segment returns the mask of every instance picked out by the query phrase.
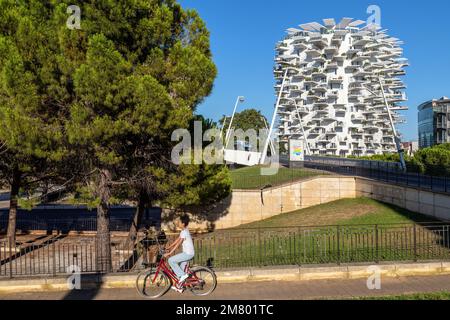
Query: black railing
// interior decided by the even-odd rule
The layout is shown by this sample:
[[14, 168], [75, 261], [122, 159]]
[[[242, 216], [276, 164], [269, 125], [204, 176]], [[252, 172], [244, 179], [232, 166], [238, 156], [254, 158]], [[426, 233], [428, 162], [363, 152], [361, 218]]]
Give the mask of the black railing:
[[263, 229], [245, 229], [229, 231], [221, 231], [203, 237], [196, 240], [196, 262], [200, 264], [211, 264], [217, 268], [287, 265], [371, 263], [409, 261], [450, 260], [450, 225], [446, 224], [399, 224], [396, 225], [338, 226], [310, 227], [294, 227]]
[[305, 161], [309, 163], [314, 163], [324, 165], [343, 167], [358, 168], [368, 169], [380, 171], [395, 172], [401, 172], [402, 170], [401, 164], [397, 162], [376, 161], [370, 160], [351, 159], [343, 158], [323, 157], [315, 156], [305, 156]]
[[[82, 206], [58, 205], [47, 205], [34, 208], [30, 211], [20, 209], [17, 216], [17, 229], [25, 231], [47, 231], [49, 232], [56, 231], [60, 233], [67, 233], [71, 231], [82, 232], [93, 232], [97, 230], [96, 210], [91, 210]], [[110, 213], [110, 227], [111, 231], [120, 232], [126, 232], [130, 230], [136, 209], [132, 207], [127, 207], [112, 207]], [[160, 225], [161, 221], [161, 209], [156, 208], [146, 210], [143, 219], [143, 224], [148, 225]], [[5, 231], [8, 223], [8, 209], [0, 209], [0, 231]]]
[[[286, 265], [371, 263], [409, 261], [439, 261], [450, 260], [450, 224], [431, 223], [429, 224], [406, 224], [302, 227], [239, 229], [218, 231], [205, 235], [196, 236], [194, 240], [196, 251], [194, 264], [209, 265], [218, 268], [243, 267], [254, 267]], [[0, 277], [11, 277], [42, 275], [56, 276], [68, 274], [74, 267], [84, 273], [97, 273], [99, 269], [97, 263], [95, 237], [67, 237], [50, 235], [14, 246], [7, 241], [0, 241]], [[144, 245], [131, 246], [125, 238], [113, 239], [112, 248], [112, 260], [113, 272], [130, 272], [142, 269], [145, 255], [155, 257], [157, 250], [152, 245], [148, 248]]]
[[[17, 220], [17, 225], [16, 229], [26, 232], [35, 231], [40, 231], [55, 232], [65, 234], [71, 232], [97, 232], [97, 218], [91, 218], [86, 219], [82, 218], [69, 219], [61, 218], [53, 218], [31, 217], [29, 218], [21, 218]], [[112, 218], [110, 221], [110, 230], [113, 232], [126, 232], [130, 230], [132, 223], [132, 219], [120, 218]], [[8, 217], [0, 217], [0, 230], [6, 230], [8, 223]], [[150, 221], [149, 225], [158, 224], [154, 221]]]
[[356, 163], [346, 162], [350, 160], [344, 159], [342, 163], [329, 161], [323, 158], [312, 161], [305, 161], [304, 166], [306, 168], [335, 173], [342, 175], [354, 176], [358, 176], [407, 187], [412, 187], [442, 193], [450, 193], [450, 178], [446, 177], [440, 177], [424, 175], [419, 173], [405, 173], [397, 169], [395, 165], [391, 165], [387, 162], [377, 162], [356, 160], [361, 163]]

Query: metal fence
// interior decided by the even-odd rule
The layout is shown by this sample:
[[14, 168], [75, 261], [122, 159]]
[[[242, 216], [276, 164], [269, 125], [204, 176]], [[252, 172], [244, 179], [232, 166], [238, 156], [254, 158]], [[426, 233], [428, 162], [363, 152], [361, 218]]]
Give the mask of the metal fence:
[[[194, 241], [196, 249], [195, 264], [208, 265], [217, 268], [274, 266], [279, 265], [334, 264], [351, 263], [377, 263], [381, 262], [450, 260], [450, 224], [431, 223], [429, 224], [408, 224], [341, 226], [268, 228], [254, 229], [238, 229], [219, 231], [195, 237]], [[62, 275], [68, 273], [68, 267], [77, 266], [82, 273], [98, 273], [95, 238], [72, 238], [60, 236], [47, 236], [19, 246], [12, 246], [6, 241], [0, 242], [0, 277], [15, 277], [39, 275]], [[154, 257], [157, 249], [151, 246], [147, 251], [140, 246], [130, 247], [126, 241], [115, 239], [112, 244], [112, 264], [114, 272], [133, 272], [141, 269], [144, 254]]]
[[[25, 242], [15, 246], [5, 239], [0, 241], [0, 277], [21, 277], [41, 275], [51, 276], [64, 275], [69, 274], [77, 270], [82, 273], [101, 273], [102, 267], [102, 262], [98, 259], [97, 254], [98, 246], [95, 237], [79, 236], [81, 237], [51, 236], [43, 236], [29, 242]], [[111, 260], [113, 272], [128, 272], [136, 270], [142, 267], [138, 262], [142, 261], [142, 251], [134, 246], [130, 247], [127, 239], [112, 240], [111, 247]]]
[[317, 160], [313, 161], [305, 161], [304, 166], [306, 168], [325, 171], [344, 175], [364, 177], [401, 186], [412, 187], [428, 190], [435, 192], [450, 193], [450, 178], [446, 177], [438, 177], [425, 175], [418, 173], [404, 173], [401, 171], [395, 169], [395, 166], [390, 167], [387, 162], [379, 162], [379, 163], [371, 161], [367, 162], [363, 161], [358, 165], [353, 165], [347, 164], [347, 160], [342, 160], [345, 162], [335, 164], [325, 160], [324, 161]]
[[[93, 232], [97, 231], [97, 218], [56, 218], [36, 217], [30, 216], [32, 217], [17, 219], [17, 224], [16, 229], [26, 231], [46, 231], [51, 232], [55, 231], [59, 233], [67, 233], [71, 231], [82, 232]], [[129, 231], [132, 224], [132, 220], [128, 218], [110, 218], [110, 230], [114, 232], [125, 232]], [[8, 223], [8, 218], [4, 216], [0, 218], [0, 230], [6, 230]]]
[[323, 157], [313, 156], [305, 156], [305, 161], [309, 163], [314, 163], [324, 165], [343, 167], [358, 168], [368, 169], [380, 171], [393, 172], [402, 172], [402, 168], [400, 163], [396, 162], [377, 161], [369, 160], [352, 159], [342, 158]]
[[[358, 159], [340, 158], [320, 156], [311, 156], [305, 155], [305, 161], [309, 163], [313, 163], [325, 165], [336, 166], [350, 167], [359, 168], [370, 168], [374, 170], [379, 170], [383, 171], [396, 172], [394, 171], [401, 172], [402, 170], [400, 162], [389, 162], [385, 161], [365, 160]], [[280, 155], [279, 160], [282, 165], [289, 167], [291, 163], [288, 156], [284, 155]]]
[[210, 264], [218, 268], [287, 265], [328, 264], [355, 263], [370, 263], [408, 261], [450, 260], [450, 224], [436, 224], [417, 225], [411, 224], [352, 226], [306, 227], [294, 227], [263, 229], [247, 229], [219, 232], [197, 239], [196, 246], [196, 262], [200, 264]]
[[[17, 229], [27, 231], [59, 231], [62, 233], [66, 233], [70, 231], [87, 232], [97, 230], [97, 215], [96, 210], [90, 210], [85, 206], [61, 205], [41, 205], [29, 211], [24, 209], [19, 209], [17, 215]], [[110, 225], [111, 231], [121, 232], [125, 232], [129, 231], [137, 208], [126, 206], [112, 206], [110, 209]], [[146, 210], [143, 219], [143, 225], [160, 225], [161, 221], [161, 208], [152, 208]], [[0, 209], [0, 232], [6, 230], [8, 223], [8, 218], [9, 214], [8, 209]]]

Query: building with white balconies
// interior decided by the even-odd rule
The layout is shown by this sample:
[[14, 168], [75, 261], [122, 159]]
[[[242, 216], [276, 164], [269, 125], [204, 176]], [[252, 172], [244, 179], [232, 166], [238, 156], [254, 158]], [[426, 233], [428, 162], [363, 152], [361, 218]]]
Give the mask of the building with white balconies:
[[275, 87], [279, 100], [277, 112], [279, 121], [278, 133], [282, 143], [288, 143], [289, 139], [306, 140], [309, 154], [314, 155], [347, 156], [362, 156], [397, 152], [395, 124], [404, 122], [398, 111], [409, 109], [401, 104], [407, 100], [404, 90], [406, 88], [400, 77], [405, 75], [404, 67], [408, 66], [408, 61], [402, 57], [403, 53], [399, 39], [389, 36], [386, 31], [374, 25], [366, 25], [364, 21], [345, 18], [338, 23], [333, 19], [324, 19], [323, 25], [316, 22], [304, 24], [297, 28], [288, 29], [286, 38], [277, 44], [274, 74], [277, 82]]

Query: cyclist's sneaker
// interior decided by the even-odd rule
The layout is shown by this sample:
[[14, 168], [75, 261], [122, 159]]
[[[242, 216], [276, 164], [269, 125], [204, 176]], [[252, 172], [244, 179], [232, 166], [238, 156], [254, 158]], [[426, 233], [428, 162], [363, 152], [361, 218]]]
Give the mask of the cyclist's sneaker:
[[184, 289], [183, 288], [179, 288], [176, 286], [172, 286], [171, 289], [179, 293], [183, 293], [184, 291]]
[[186, 274], [179, 279], [179, 283], [182, 284], [189, 278], [189, 274]]

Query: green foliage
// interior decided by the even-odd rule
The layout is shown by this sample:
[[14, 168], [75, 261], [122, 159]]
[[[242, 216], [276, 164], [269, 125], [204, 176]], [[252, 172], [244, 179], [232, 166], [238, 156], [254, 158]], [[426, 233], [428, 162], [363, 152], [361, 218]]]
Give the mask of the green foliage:
[[377, 155], [360, 157], [356, 156], [350, 156], [347, 158], [351, 159], [368, 160], [374, 161], [393, 162], [399, 162], [400, 160], [399, 154], [398, 153], [394, 153], [392, 154], [381, 154]]
[[[266, 129], [267, 120], [264, 115], [261, 114], [261, 111], [254, 109], [247, 109], [239, 113], [236, 113], [235, 117], [233, 121], [232, 127], [236, 129], [241, 129], [245, 131], [252, 129], [256, 130], [257, 132], [261, 129]], [[225, 121], [225, 127], [227, 131], [231, 118], [224, 117], [219, 121], [223, 126]]]
[[[224, 165], [208, 165], [204, 163], [201, 165], [182, 165], [178, 167], [176, 172], [169, 173], [166, 175], [162, 174], [158, 176], [159, 186], [159, 190], [165, 190], [165, 197], [161, 197], [161, 202], [168, 207], [178, 208], [182, 208], [190, 206], [207, 205], [218, 201], [228, 196], [231, 191], [231, 186], [232, 182], [228, 168]], [[216, 129], [216, 124], [212, 121], [200, 115], [196, 115], [193, 119], [190, 126], [191, 137], [194, 138], [194, 122], [198, 121], [202, 122], [202, 131], [204, 132], [210, 129]], [[205, 142], [203, 147], [210, 143]]]
[[57, 182], [66, 181], [69, 188], [76, 192], [80, 201], [91, 206], [98, 206], [102, 198], [98, 193], [99, 177], [104, 170], [111, 173], [107, 188], [108, 205], [121, 200], [136, 200], [143, 190], [149, 194], [151, 200], [173, 206], [179, 206], [214, 200], [229, 192], [230, 183], [226, 168], [222, 166], [177, 167], [171, 163], [170, 154], [174, 144], [171, 140], [172, 131], [181, 128], [189, 128], [197, 106], [211, 92], [217, 71], [212, 59], [209, 44], [209, 33], [204, 23], [195, 11], [185, 10], [174, 0], [152, 0], [84, 1], [78, 4], [81, 10], [81, 30], [71, 30], [66, 26], [68, 6], [74, 3], [69, 0], [23, 1], [1, 0], [0, 5], [0, 153], [2, 159], [0, 166], [0, 184], [9, 179], [14, 167], [19, 166], [21, 172], [29, 172], [30, 177], [49, 173]]
[[[422, 149], [416, 152], [412, 157], [406, 155], [405, 160], [409, 172], [416, 172], [433, 176], [445, 176], [450, 177], [450, 144], [444, 144]], [[355, 159], [379, 161], [395, 162], [399, 162], [399, 154], [384, 154], [382, 155], [377, 155], [369, 157], [348, 157]]]
[[48, 183], [55, 178], [54, 173], [55, 162], [61, 161], [68, 151], [63, 143], [62, 123], [60, 115], [64, 112], [63, 101], [67, 95], [67, 90], [61, 82], [61, 73], [59, 73], [57, 57], [53, 52], [58, 42], [56, 31], [50, 20], [45, 20], [49, 13], [47, 6], [41, 2], [37, 1], [20, 2], [3, 0], [0, 4], [0, 144], [0, 184], [10, 186], [14, 185], [21, 187], [22, 193], [31, 194], [38, 185]]
[[22, 198], [20, 199], [19, 200], [19, 206], [23, 209], [30, 211], [31, 211], [33, 207], [35, 207], [38, 203], [36, 199], [30, 198]]
[[181, 165], [178, 172], [165, 175], [159, 182], [158, 188], [165, 191], [166, 197], [162, 200], [162, 204], [169, 207], [176, 208], [182, 208], [190, 206], [194, 206], [212, 203], [220, 200], [227, 196], [231, 190], [231, 181], [229, 177], [228, 169], [224, 166], [223, 167], [211, 166], [205, 164], [201, 166], [193, 165]]
[[446, 150], [450, 151], [450, 143], [445, 143], [447, 144], [443, 144], [435, 146], [434, 148], [439, 149]]
[[[106, 169], [112, 173], [111, 190], [112, 199], [137, 200], [142, 192], [146, 193], [153, 204], [159, 203], [173, 207], [178, 207], [213, 200], [227, 192], [228, 188], [222, 166], [177, 167], [170, 162], [171, 150], [174, 145], [171, 139], [172, 131], [181, 128], [189, 128], [197, 105], [211, 92], [216, 73], [209, 47], [209, 33], [196, 12], [183, 10], [174, 0], [159, 1], [123, 1], [100, 4], [96, 1], [87, 1], [80, 5], [82, 13], [81, 31], [69, 31], [65, 28], [60, 28], [59, 33], [65, 57], [71, 59], [66, 64], [72, 75], [74, 100], [69, 107], [69, 116], [65, 124], [68, 140], [74, 152], [73, 157], [82, 164], [83, 172], [87, 172]], [[79, 192], [79, 200], [98, 205], [97, 184], [88, 184], [91, 195]]]
[[446, 176], [450, 177], [450, 144], [446, 144], [420, 150], [414, 155], [415, 163], [417, 163], [419, 168], [420, 172], [428, 175], [437, 176]]

